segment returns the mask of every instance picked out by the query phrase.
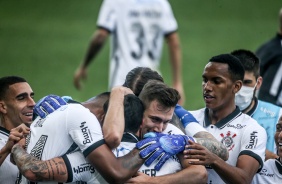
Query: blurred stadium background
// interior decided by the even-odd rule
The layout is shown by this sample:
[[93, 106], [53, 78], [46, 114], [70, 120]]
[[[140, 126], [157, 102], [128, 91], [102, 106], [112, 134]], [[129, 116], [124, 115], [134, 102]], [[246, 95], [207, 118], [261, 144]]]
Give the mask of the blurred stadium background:
[[[96, 27], [96, 21], [102, 0], [50, 0], [46, 1], [28, 0], [21, 1], [9, 0], [0, 0], [0, 54], [1, 58], [0, 77], [8, 75], [17, 75], [22, 76], [28, 80], [36, 94], [35, 101], [48, 94], [68, 95], [79, 101], [83, 101], [107, 89], [109, 54], [109, 40], [94, 62], [90, 65], [88, 79], [84, 84], [84, 88], [78, 92], [73, 86], [72, 82], [74, 72], [84, 55], [90, 39]], [[189, 109], [196, 109], [204, 106], [201, 93], [201, 75], [204, 67], [210, 57], [218, 54], [230, 52], [235, 49], [244, 48], [254, 51], [260, 44], [273, 36], [278, 28], [278, 12], [282, 4], [280, 0], [259, 1], [255, 0], [238, 0], [234, 1], [222, 0], [170, 0], [174, 13], [179, 25], [179, 32], [181, 39], [183, 66], [183, 75], [185, 87], [186, 99], [185, 107]], [[167, 84], [171, 84], [170, 66], [168, 62], [167, 46], [164, 45], [161, 69], [162, 74]]]

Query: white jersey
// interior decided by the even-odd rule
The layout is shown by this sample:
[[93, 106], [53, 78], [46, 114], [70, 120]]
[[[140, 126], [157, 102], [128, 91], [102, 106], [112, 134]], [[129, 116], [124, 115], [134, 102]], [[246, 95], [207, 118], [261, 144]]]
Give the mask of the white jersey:
[[[18, 182], [18, 177], [19, 171], [17, 167], [18, 166], [16, 166], [10, 162], [10, 154], [9, 154], [4, 161], [0, 167], [0, 183], [4, 181], [8, 184], [14, 184]], [[0, 127], [0, 149], [2, 149], [5, 145], [6, 144], [9, 137], [10, 132], [6, 129], [2, 127]]]
[[[172, 174], [177, 172], [181, 170], [181, 165], [179, 159], [174, 154], [174, 156], [169, 158], [158, 172], [154, 168], [157, 162], [155, 161], [149, 166], [142, 165], [139, 171], [143, 173], [153, 177], [158, 176], [160, 176], [168, 174]], [[134, 149], [136, 144], [138, 140], [134, 135], [130, 134], [126, 133], [128, 134], [125, 134], [122, 141], [124, 141], [123, 143], [114, 150], [114, 154], [118, 157], [120, 157], [127, 154], [133, 149]]]
[[98, 27], [105, 29], [112, 33], [110, 62], [109, 83], [110, 88], [114, 86], [123, 84], [127, 73], [132, 69], [139, 66], [144, 67], [149, 67], [154, 70], [158, 70], [160, 64], [160, 60], [164, 36], [176, 31], [177, 29], [177, 23], [172, 12], [170, 4], [167, 0], [104, 0], [100, 10], [97, 23]]
[[[41, 160], [48, 160], [52, 158], [58, 157], [71, 152], [78, 148], [80, 149], [85, 157], [95, 149], [104, 143], [102, 132], [100, 125], [96, 117], [86, 108], [79, 104], [69, 104], [61, 107], [48, 116], [44, 119], [36, 118], [31, 125], [30, 130], [31, 131], [30, 136], [29, 143], [27, 147], [27, 152]], [[49, 183], [58, 183], [56, 182], [37, 182], [38, 184]], [[23, 183], [28, 182], [23, 179]]]
[[282, 164], [279, 160], [275, 159], [270, 159], [265, 162], [263, 167], [261, 171], [255, 175], [253, 179], [252, 184], [277, 184], [282, 183]]
[[[82, 181], [86, 184], [102, 184], [107, 183], [103, 177], [87, 162], [80, 151], [71, 154], [67, 154], [67, 155], [63, 157], [67, 166], [69, 177], [68, 181], [71, 182], [78, 181]], [[177, 157], [175, 156], [169, 158], [160, 170], [159, 172], [154, 169], [156, 162], [153, 162], [149, 167], [142, 165], [139, 171], [144, 173], [150, 176], [159, 176], [167, 174], [175, 173], [181, 170], [181, 166], [179, 161]], [[135, 148], [138, 138], [132, 134], [127, 133], [123, 136], [121, 144], [117, 148], [112, 151], [117, 157], [121, 157], [125, 155]], [[169, 134], [179, 134], [183, 135], [183, 132], [172, 124], [168, 124], [167, 129], [162, 133]]]
[[[259, 163], [261, 168], [263, 166], [263, 162], [265, 158], [265, 153], [267, 136], [265, 131], [254, 119], [247, 115], [240, 112], [239, 107], [233, 112], [225, 118], [220, 121], [215, 125], [212, 125], [208, 117], [208, 109], [204, 108], [196, 111], [190, 111], [194, 117], [198, 120], [200, 124], [208, 130], [216, 139], [220, 141], [225, 145], [229, 152], [229, 157], [227, 163], [232, 166], [236, 166], [237, 159], [241, 155], [248, 155], [256, 159]], [[213, 183], [220, 184], [224, 182], [216, 172], [211, 168], [207, 168], [208, 174], [208, 183]]]

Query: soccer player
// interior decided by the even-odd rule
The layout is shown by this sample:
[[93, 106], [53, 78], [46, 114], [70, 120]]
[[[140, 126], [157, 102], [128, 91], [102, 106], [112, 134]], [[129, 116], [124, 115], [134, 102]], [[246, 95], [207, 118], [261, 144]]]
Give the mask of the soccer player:
[[260, 67], [261, 71], [261, 75], [266, 82], [262, 83], [262, 85], [259, 91], [258, 98], [258, 99], [275, 104], [281, 107], [282, 107], [282, 51], [282, 46], [281, 42], [282, 38], [282, 9], [281, 7], [279, 14], [279, 28], [277, 34], [272, 38], [266, 42], [264, 43], [257, 49], [256, 54], [259, 58], [261, 60]]
[[149, 67], [155, 70], [159, 69], [163, 44], [163, 40], [165, 37], [168, 44], [172, 72], [173, 87], [179, 91], [182, 97], [182, 102], [184, 102], [185, 95], [183, 89], [181, 65], [181, 56], [180, 45], [177, 30], [177, 23], [175, 19], [168, 0], [104, 0], [101, 7], [97, 23], [98, 28], [95, 32], [90, 42], [89, 47], [83, 61], [77, 69], [74, 76], [74, 84], [77, 89], [81, 89], [80, 82], [81, 80], [87, 78], [87, 68], [93, 59], [98, 53], [104, 44], [107, 38], [110, 34], [112, 35], [109, 76], [109, 88], [123, 84], [127, 73], [132, 69], [138, 66]]
[[259, 100], [257, 98], [255, 95], [257, 90], [259, 90], [263, 82], [263, 78], [260, 75], [260, 62], [258, 58], [255, 54], [247, 50], [242, 49], [231, 52], [232, 55], [236, 56], [244, 67], [245, 73], [242, 87], [238, 93], [236, 93], [235, 100], [235, 104], [239, 107], [242, 112], [247, 114], [253, 118], [265, 129], [267, 134], [266, 155], [266, 160], [270, 158], [277, 158], [276, 151], [275, 141], [273, 136], [276, 130], [276, 124], [279, 118], [282, 114], [282, 108], [271, 103]]
[[[45, 147], [44, 151], [40, 145], [47, 143], [43, 146], [48, 148], [48, 144], [53, 142], [37, 141], [35, 145], [33, 134], [38, 134], [36, 131], [32, 130], [27, 150], [34, 156], [41, 157], [42, 161], [33, 157], [25, 152], [20, 145], [16, 144], [13, 148], [12, 152], [14, 156], [15, 161], [24, 175], [25, 176], [34, 181], [44, 181], [53, 180], [63, 182], [78, 181], [79, 178], [83, 181], [89, 181], [84, 177], [80, 176], [84, 174], [91, 176], [91, 170], [93, 173], [93, 168], [85, 160], [81, 154], [74, 153], [66, 156], [49, 160], [52, 155], [61, 153], [62, 148], [59, 149], [55, 147], [51, 154]], [[94, 164], [95, 167], [108, 182], [116, 182], [118, 179], [110, 179], [113, 177], [118, 177], [125, 178], [126, 170], [132, 174], [140, 162], [139, 156], [135, 159], [134, 152], [132, 160], [130, 155], [124, 157], [122, 169], [118, 168], [112, 160], [107, 167], [107, 161], [104, 161], [111, 158], [109, 156], [103, 159], [103, 155], [108, 155], [107, 151], [100, 149], [103, 144], [96, 149], [103, 151], [101, 156], [96, 153], [99, 157], [87, 158], [91, 161], [98, 164]], [[45, 132], [50, 122], [53, 122], [52, 126], [56, 126], [55, 122], [58, 121], [59, 114], [56, 113], [67, 109], [69, 105], [62, 107], [44, 119], [36, 119], [30, 128], [37, 127], [44, 127], [45, 134], [48, 135], [49, 131]], [[98, 127], [96, 129], [92, 129], [86, 121], [83, 121], [79, 127], [83, 133], [83, 139], [86, 145], [91, 139], [95, 140], [94, 134], [91, 135], [89, 131], [93, 130], [97, 131]], [[88, 103], [88, 107], [91, 112], [96, 114], [101, 111], [101, 107], [102, 101], [98, 99], [93, 99]], [[113, 98], [116, 94], [121, 92], [123, 96], [118, 96], [118, 99], [123, 101], [123, 97], [127, 90], [121, 90], [115, 87], [112, 91], [111, 98]], [[62, 138], [66, 137], [61, 132], [60, 138], [57, 142], [59, 145], [64, 143], [65, 145], [70, 143]], [[57, 131], [52, 131], [52, 135], [58, 135], [56, 132], [64, 129], [59, 127]], [[74, 145], [69, 145], [70, 150], [63, 150], [67, 153], [71, 151], [74, 147]], [[79, 138], [79, 131], [77, 132], [69, 132]], [[64, 123], [60, 122], [65, 129], [69, 129]], [[120, 108], [123, 116], [123, 105], [119, 105]], [[85, 116], [87, 113], [80, 113], [79, 116]], [[53, 119], [55, 113], [57, 116], [57, 121]], [[119, 119], [120, 114], [116, 114], [115, 118]], [[42, 134], [40, 134], [40, 138], [44, 137], [49, 138]], [[81, 168], [83, 168], [82, 172], [86, 171], [86, 173], [80, 173]], [[92, 176], [91, 179], [90, 183], [94, 182]], [[67, 123], [74, 124], [71, 120]], [[111, 175], [111, 171], [116, 173]], [[27, 182], [24, 178], [22, 182]], [[93, 178], [97, 180], [98, 176]], [[142, 118], [142, 111], [141, 113], [141, 120]], [[102, 113], [100, 117], [103, 117]], [[119, 175], [117, 176], [111, 176], [113, 175]], [[113, 102], [115, 102], [114, 98]], [[94, 147], [98, 144], [94, 145]]]
[[210, 153], [207, 149], [199, 145], [186, 146], [190, 150], [185, 150], [186, 158], [192, 159], [190, 158], [200, 159], [200, 161], [191, 161], [190, 164], [198, 165], [198, 164], [207, 166], [208, 176], [208, 183], [215, 183], [219, 184], [224, 183], [251, 183], [254, 175], [262, 168], [265, 155], [266, 143], [267, 136], [265, 130], [251, 117], [241, 112], [239, 108], [235, 106], [235, 95], [242, 87], [244, 76], [244, 69], [238, 58], [230, 54], [222, 54], [217, 56], [212, 57], [206, 65], [202, 75], [203, 80], [202, 82], [203, 96], [206, 106], [207, 107], [194, 111], [190, 111], [203, 127], [204, 127], [226, 146], [229, 152], [229, 157], [227, 161], [224, 161], [214, 154]]
[[277, 124], [276, 125], [276, 131], [274, 135], [275, 142], [277, 149], [277, 154], [279, 157], [275, 159], [270, 159], [264, 162], [264, 165], [261, 171], [255, 175], [253, 180], [252, 183], [252, 184], [271, 183], [281, 183], [282, 179], [282, 115], [279, 119]]
[[[176, 90], [167, 86], [167, 85], [162, 82], [154, 80], [149, 80], [144, 86], [139, 96], [144, 105], [145, 109], [143, 117], [143, 121], [140, 128], [140, 132], [141, 136], [148, 132], [157, 132], [167, 134], [183, 134], [183, 132], [168, 122], [171, 122], [177, 100], [174, 100], [174, 103], [171, 103], [169, 99], [173, 99], [173, 96], [179, 94]], [[157, 177], [148, 177], [144, 178], [143, 182], [148, 183], [148, 182], [153, 183], [206, 183], [206, 177], [207, 177], [205, 169], [202, 167], [194, 167], [188, 163], [188, 160], [183, 159], [183, 154], [178, 154], [177, 159], [181, 165], [182, 170], [175, 172], [180, 169], [179, 164], [175, 163], [172, 165], [168, 163], [161, 168], [161, 172], [156, 172], [156, 170], [151, 168], [141, 168], [141, 171], [151, 176], [159, 176]], [[130, 183], [133, 182], [137, 182], [141, 177], [140, 173], [137, 175], [140, 177], [134, 177], [126, 182]]]
[[[170, 123], [166, 124], [166, 132], [170, 132], [175, 129], [179, 129], [187, 135], [192, 136], [197, 139], [197, 143], [198, 143], [204, 146], [209, 150], [224, 160], [228, 160], [228, 152], [225, 146], [219, 141], [211, 134], [207, 131], [194, 119], [192, 115], [181, 107], [177, 105], [175, 109], [174, 114]], [[147, 67], [136, 67], [127, 74], [126, 79], [123, 85], [131, 89], [135, 95], [139, 96], [145, 84], [150, 80], [156, 80], [161, 82], [165, 82], [159, 73]], [[109, 127], [103, 127], [103, 133], [109, 137], [109, 141], [112, 142], [118, 137], [121, 139], [122, 134], [120, 129], [120, 135], [114, 135]], [[114, 126], [113, 129], [117, 130], [123, 126], [120, 125], [116, 125], [112, 122], [111, 126]], [[180, 121], [178, 119], [183, 117], [184, 117], [188, 118], [187, 122], [185, 118]]]
[[[30, 86], [24, 78], [17, 76], [7, 76], [0, 78], [0, 142], [0, 181], [7, 183], [14, 183], [18, 182], [18, 175], [19, 171], [17, 167], [10, 162], [10, 153], [11, 149], [14, 144], [14, 141], [18, 141], [23, 134], [26, 133], [25, 129], [20, 129], [21, 133], [15, 128], [22, 123], [29, 124], [32, 122], [33, 112], [33, 108], [35, 104], [33, 99], [34, 93]], [[8, 135], [12, 132], [15, 131], [11, 136]]]
[[[62, 106], [44, 119], [37, 117], [30, 126], [31, 130], [30, 137], [27, 141], [27, 152], [41, 160], [47, 160], [75, 151], [76, 147], [80, 149], [84, 155], [95, 167], [107, 181], [111, 183], [116, 182], [123, 182], [133, 175], [143, 163], [143, 161], [139, 155], [139, 150], [135, 149], [127, 156], [117, 159], [114, 155], [109, 147], [105, 144], [102, 132], [101, 127], [95, 115], [90, 112], [88, 108], [76, 103], [72, 103]], [[25, 150], [22, 149], [21, 146], [17, 146], [18, 149], [13, 151], [14, 159], [18, 166], [22, 166], [16, 161], [25, 161]], [[50, 170], [49, 173], [56, 172], [60, 173], [60, 163], [49, 162], [47, 165], [55, 165], [56, 170]], [[46, 172], [45, 181], [46, 179], [52, 180], [51, 176]], [[135, 160], [135, 163], [130, 165], [125, 164], [131, 161], [131, 159]], [[41, 178], [36, 178], [40, 181], [44, 179]], [[23, 168], [20, 167], [21, 173]]]

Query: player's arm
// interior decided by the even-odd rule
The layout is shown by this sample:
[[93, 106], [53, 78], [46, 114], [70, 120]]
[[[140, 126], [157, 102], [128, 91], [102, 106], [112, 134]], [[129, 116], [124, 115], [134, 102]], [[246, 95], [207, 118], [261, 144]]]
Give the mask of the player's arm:
[[24, 124], [22, 124], [17, 127], [12, 129], [11, 129], [7, 143], [1, 148], [0, 153], [0, 166], [2, 165], [4, 161], [10, 153], [13, 146], [14, 146], [15, 142], [18, 142], [23, 136], [28, 134], [30, 129]]
[[12, 149], [11, 153], [14, 161], [18, 167], [20, 171], [20, 173], [24, 175], [28, 180], [33, 181], [50, 181], [67, 182], [68, 176], [66, 165], [62, 157], [55, 158], [45, 161], [40, 160], [27, 153], [20, 144], [15, 144]]
[[178, 102], [182, 105], [184, 104], [185, 100], [185, 95], [183, 86], [182, 75], [182, 68], [181, 51], [179, 37], [177, 32], [174, 32], [167, 35], [166, 36], [170, 57], [170, 61], [172, 69], [172, 76], [173, 86], [176, 90], [177, 89], [181, 96], [180, 102]]
[[135, 149], [134, 149], [126, 155], [122, 157], [116, 158], [112, 152], [108, 147], [106, 144], [103, 144], [90, 153], [86, 158], [104, 178], [107, 182], [112, 183], [123, 183], [134, 175], [138, 170], [144, 162], [144, 160], [140, 158], [139, 154], [139, 150]]
[[145, 174], [139, 172], [136, 176], [128, 180], [126, 183], [143, 183], [160, 184], [158, 183], [167, 184], [175, 183], [180, 184], [198, 184], [202, 183], [205, 184], [207, 181], [207, 174], [206, 170], [204, 166], [195, 165], [191, 165], [189, 164], [189, 160], [183, 158], [183, 154], [178, 154], [178, 157], [180, 161], [183, 168], [183, 169], [176, 173], [153, 177], [148, 176]]
[[197, 143], [205, 147], [211, 152], [215, 154], [219, 157], [225, 161], [228, 160], [229, 156], [229, 153], [227, 149], [222, 143], [217, 140], [216, 139], [211, 133], [204, 131], [203, 131], [196, 133], [194, 136], [194, 138], [196, 138]]
[[102, 28], [98, 28], [94, 33], [90, 42], [85, 56], [84, 59], [80, 65], [77, 69], [74, 76], [74, 84], [77, 89], [80, 89], [80, 81], [81, 79], [85, 79], [87, 76], [87, 68], [88, 66], [95, 57], [96, 57], [100, 50], [103, 46], [109, 34], [108, 30]]
[[103, 46], [109, 34], [108, 30], [102, 28], [98, 28], [94, 33], [90, 42], [84, 59], [82, 65], [83, 68], [86, 68], [98, 53]]
[[196, 153], [198, 151], [205, 148], [198, 148], [189, 146], [191, 147], [188, 148], [196, 149], [198, 150], [189, 150], [186, 158], [201, 158], [201, 160], [199, 161], [190, 161], [191, 164], [200, 165], [208, 165], [212, 167], [214, 169], [224, 182], [229, 183], [240, 183], [244, 184], [251, 183], [253, 177], [258, 170], [259, 168], [259, 163], [255, 158], [248, 155], [243, 155], [239, 156], [235, 167], [228, 164], [223, 160], [214, 154], [210, 153], [207, 149], [206, 151], [207, 151], [204, 155]]
[[205, 130], [198, 122], [192, 114], [179, 105], [177, 105], [174, 112], [179, 119], [183, 126], [185, 130], [186, 135], [195, 137], [197, 142], [205, 147], [210, 151], [218, 156], [222, 159], [226, 161], [228, 159], [229, 155], [229, 154], [226, 147], [220, 142], [210, 133]]
[[[238, 151], [238, 156], [239, 155], [237, 159], [236, 166], [232, 166], [227, 163], [216, 155], [212, 153], [204, 147], [198, 144], [194, 143], [190, 141], [190, 144], [186, 146], [186, 150], [184, 150], [185, 158], [194, 159], [199, 159], [199, 161], [191, 161], [190, 164], [197, 165], [203, 165], [207, 166], [208, 165], [212, 167], [217, 173], [225, 183], [251, 183], [252, 179], [255, 174], [263, 165], [263, 161], [265, 156], [266, 138], [267, 138], [265, 130], [261, 127], [255, 125], [245, 130], [242, 136], [241, 141], [241, 147]], [[252, 143], [252, 136], [253, 132], [256, 132], [256, 144], [255, 147]]]
[[[197, 165], [195, 168], [194, 165], [190, 165], [188, 159], [184, 159], [184, 155], [182, 153], [184, 149], [185, 145], [189, 144], [188, 140], [195, 141], [192, 137], [180, 134], [176, 134], [170, 135], [159, 133], [150, 132], [144, 135], [146, 139], [139, 141], [136, 145], [138, 149], [140, 143], [155, 141], [160, 142], [149, 146], [140, 152], [140, 155], [142, 158], [149, 153], [153, 152], [145, 162], [145, 165], [148, 166], [153, 162], [154, 158], [157, 158], [157, 162], [154, 167], [157, 172], [162, 168], [164, 170], [170, 167], [169, 165], [162, 167], [166, 160], [168, 160], [172, 155], [177, 154], [180, 162], [183, 169], [179, 172], [167, 175], [156, 177], [151, 178], [146, 176], [139, 173], [138, 176], [131, 179], [126, 182], [133, 182], [142, 181], [145, 183], [168, 183], [166, 184], [175, 183], [206, 183], [207, 179], [207, 174], [206, 169], [202, 166]], [[159, 154], [158, 153], [160, 149], [161, 151], [164, 147], [167, 152], [165, 155]], [[161, 145], [155, 150], [155, 145]], [[185, 178], [185, 180], [182, 179]]]
[[124, 119], [124, 96], [128, 94], [133, 94], [132, 90], [128, 88], [120, 86], [119, 86], [112, 88], [111, 92], [108, 109], [105, 118], [104, 123], [102, 128], [103, 130], [104, 139], [107, 145], [112, 149], [116, 148], [120, 143], [123, 135], [124, 129], [125, 120]]

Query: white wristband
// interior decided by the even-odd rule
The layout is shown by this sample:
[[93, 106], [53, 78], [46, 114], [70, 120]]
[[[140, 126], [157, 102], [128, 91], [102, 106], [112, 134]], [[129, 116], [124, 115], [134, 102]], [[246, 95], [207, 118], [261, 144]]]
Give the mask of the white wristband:
[[186, 135], [191, 136], [193, 137], [195, 134], [202, 131], [207, 132], [207, 130], [200, 125], [200, 124], [196, 122], [191, 122], [193, 123], [189, 123], [185, 128], [185, 131]]

